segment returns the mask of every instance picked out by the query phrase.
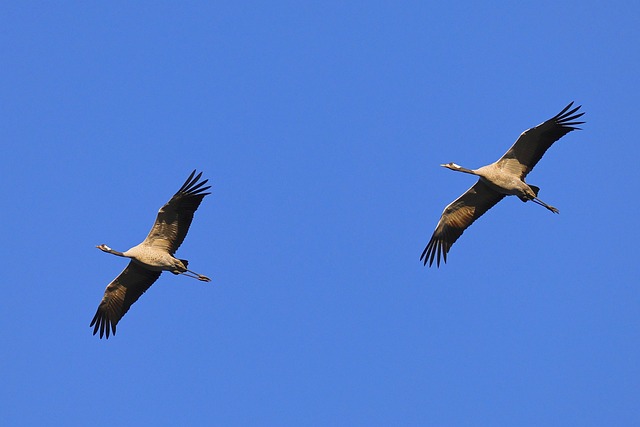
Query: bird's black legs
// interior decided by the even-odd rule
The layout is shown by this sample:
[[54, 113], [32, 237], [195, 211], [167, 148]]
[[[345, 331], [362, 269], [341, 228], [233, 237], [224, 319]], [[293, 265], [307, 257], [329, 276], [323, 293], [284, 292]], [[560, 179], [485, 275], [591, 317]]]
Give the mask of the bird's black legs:
[[196, 278], [197, 279], [201, 281], [209, 282], [212, 280], [206, 276], [202, 275], [201, 275], [190, 270], [185, 270], [187, 271], [180, 273], [188, 277]]
[[552, 212], [558, 214], [559, 212], [560, 211], [556, 208], [545, 203], [539, 199], [537, 198], [533, 198], [535, 199], [531, 199], [531, 200], [540, 205], [546, 208]]

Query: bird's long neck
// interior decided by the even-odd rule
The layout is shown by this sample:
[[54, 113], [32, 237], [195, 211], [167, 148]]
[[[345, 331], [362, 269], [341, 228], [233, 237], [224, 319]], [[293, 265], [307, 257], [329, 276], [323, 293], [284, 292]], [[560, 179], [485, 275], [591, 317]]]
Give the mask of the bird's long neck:
[[478, 175], [478, 173], [474, 170], [469, 169], [461, 167], [459, 167], [455, 169], [451, 169], [453, 170], [469, 174]]
[[124, 253], [119, 251], [114, 250], [110, 248], [107, 252], [114, 255], [122, 257], [125, 257]]

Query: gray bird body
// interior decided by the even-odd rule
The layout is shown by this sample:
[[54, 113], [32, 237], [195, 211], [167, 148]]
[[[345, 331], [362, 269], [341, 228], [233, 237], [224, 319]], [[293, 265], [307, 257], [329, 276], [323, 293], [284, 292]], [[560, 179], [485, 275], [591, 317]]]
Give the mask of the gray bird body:
[[[122, 256], [129, 258], [141, 266], [153, 271], [169, 271], [178, 274], [186, 271], [186, 267], [181, 261], [162, 249], [157, 248], [145, 242], [139, 244], [122, 253]], [[106, 251], [112, 253], [114, 251]]]
[[210, 281], [209, 278], [189, 270], [187, 260], [175, 258], [174, 254], [186, 236], [195, 212], [206, 195], [210, 194], [205, 192], [210, 186], [204, 187], [208, 180], [198, 181], [203, 173], [195, 176], [195, 169], [180, 189], [158, 212], [155, 223], [144, 241], [124, 252], [117, 251], [104, 244], [96, 246], [100, 250], [114, 255], [131, 259], [126, 268], [108, 285], [90, 326], [94, 328], [93, 335], [100, 331], [100, 338], [116, 334], [116, 325], [133, 304], [158, 278], [163, 270], [175, 274], [182, 274], [203, 281]]
[[424, 264], [432, 265], [435, 260], [439, 268], [441, 259], [446, 263], [448, 252], [453, 244], [473, 222], [506, 196], [515, 195], [524, 202], [531, 201], [544, 207], [554, 213], [559, 212], [556, 208], [545, 203], [538, 198], [539, 187], [525, 183], [525, 178], [553, 143], [569, 132], [580, 129], [575, 126], [585, 122], [574, 121], [585, 113], [577, 113], [580, 107], [572, 108], [572, 102], [556, 116], [522, 133], [515, 143], [498, 161], [474, 170], [464, 168], [454, 163], [440, 165], [449, 169], [478, 176], [478, 181], [462, 195], [447, 206], [444, 210], [429, 242], [422, 253], [421, 258]]

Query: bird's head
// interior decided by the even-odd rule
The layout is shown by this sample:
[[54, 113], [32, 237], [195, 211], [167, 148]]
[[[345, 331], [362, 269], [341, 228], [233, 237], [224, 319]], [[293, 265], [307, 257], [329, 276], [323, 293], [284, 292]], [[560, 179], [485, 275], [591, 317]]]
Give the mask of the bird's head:
[[95, 247], [105, 252], [110, 252], [113, 250], [110, 247], [105, 244], [100, 244]]
[[440, 166], [453, 170], [460, 170], [461, 168], [462, 167], [457, 164], [452, 162], [451, 163], [443, 164]]

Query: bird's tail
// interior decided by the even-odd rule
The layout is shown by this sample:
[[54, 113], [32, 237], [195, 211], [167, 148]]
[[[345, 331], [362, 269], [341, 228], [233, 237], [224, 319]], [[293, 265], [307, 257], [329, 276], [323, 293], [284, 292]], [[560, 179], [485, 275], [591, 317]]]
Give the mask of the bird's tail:
[[182, 259], [178, 259], [181, 261], [185, 268], [188, 267], [188, 260]]
[[[534, 195], [534, 199], [537, 198], [540, 188], [536, 186], [528, 184], [527, 184], [533, 192], [535, 196]], [[518, 195], [518, 199], [519, 197], [521, 201], [526, 202], [530, 200], [533, 200], [527, 195]]]

